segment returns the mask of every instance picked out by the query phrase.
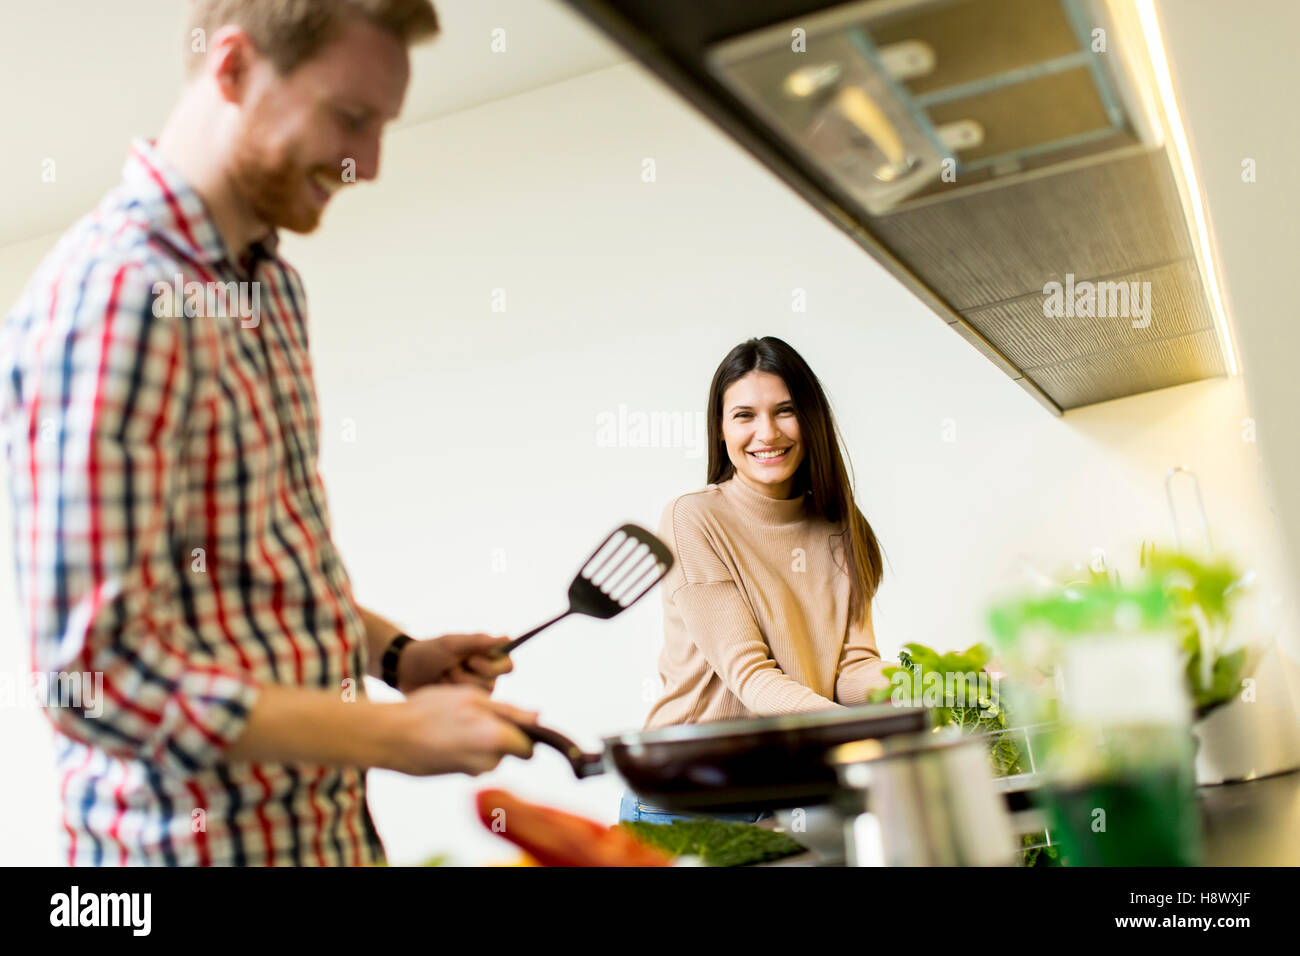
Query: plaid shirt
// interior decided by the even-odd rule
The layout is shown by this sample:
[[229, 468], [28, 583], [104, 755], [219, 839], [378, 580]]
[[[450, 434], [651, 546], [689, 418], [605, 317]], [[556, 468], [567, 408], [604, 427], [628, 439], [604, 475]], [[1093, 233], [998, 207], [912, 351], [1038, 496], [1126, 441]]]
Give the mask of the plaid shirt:
[[[260, 684], [271, 682], [364, 696], [365, 630], [332, 537], [318, 465], [319, 429], [301, 280], [277, 254], [274, 233], [234, 263], [199, 195], [163, 162], [149, 141], [132, 144], [121, 184], [64, 236], [30, 282], [0, 332], [0, 411], [9, 465], [21, 611], [36, 674], [92, 674], [103, 682], [100, 697], [45, 707], [54, 729], [68, 864], [256, 864], [349, 865], [383, 861], [383, 849], [367, 809], [364, 771], [308, 765], [227, 763], [222, 751], [245, 727]], [[190, 291], [243, 282], [253, 312]]]

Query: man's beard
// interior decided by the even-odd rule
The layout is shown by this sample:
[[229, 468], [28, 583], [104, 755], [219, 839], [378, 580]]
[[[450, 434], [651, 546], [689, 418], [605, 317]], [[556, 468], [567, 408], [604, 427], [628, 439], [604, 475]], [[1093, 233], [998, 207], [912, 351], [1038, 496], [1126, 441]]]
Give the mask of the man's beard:
[[263, 136], [255, 121], [246, 128], [235, 143], [232, 162], [232, 177], [236, 188], [257, 217], [271, 227], [304, 234], [313, 232], [320, 225], [322, 209], [304, 198], [306, 182], [315, 168], [300, 164], [292, 154], [277, 154], [266, 144], [275, 142], [275, 137]]

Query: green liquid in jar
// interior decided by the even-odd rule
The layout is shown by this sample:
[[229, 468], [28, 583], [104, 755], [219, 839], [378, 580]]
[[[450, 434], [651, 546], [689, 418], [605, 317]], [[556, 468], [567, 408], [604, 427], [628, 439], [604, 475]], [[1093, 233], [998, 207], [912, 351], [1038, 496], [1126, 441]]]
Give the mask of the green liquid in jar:
[[1051, 840], [1060, 847], [1063, 864], [1070, 866], [1195, 866], [1199, 862], [1201, 847], [1201, 822], [1194, 781], [1179, 768], [1133, 772], [1120, 778], [1064, 787], [1058, 786], [1043, 788], [1043, 802], [1052, 822]]

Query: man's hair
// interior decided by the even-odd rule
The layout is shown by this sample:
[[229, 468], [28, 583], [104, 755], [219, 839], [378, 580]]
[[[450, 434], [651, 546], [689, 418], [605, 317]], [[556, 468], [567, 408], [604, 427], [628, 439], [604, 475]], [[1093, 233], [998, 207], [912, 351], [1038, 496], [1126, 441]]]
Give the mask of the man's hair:
[[[333, 38], [340, 27], [349, 17], [360, 15], [410, 45], [432, 38], [439, 32], [439, 21], [431, 0], [191, 0], [190, 37], [199, 29], [207, 39], [224, 26], [233, 24], [243, 28], [263, 54], [269, 58], [280, 73], [285, 75], [312, 57]], [[196, 70], [200, 57], [190, 58], [190, 71]]]

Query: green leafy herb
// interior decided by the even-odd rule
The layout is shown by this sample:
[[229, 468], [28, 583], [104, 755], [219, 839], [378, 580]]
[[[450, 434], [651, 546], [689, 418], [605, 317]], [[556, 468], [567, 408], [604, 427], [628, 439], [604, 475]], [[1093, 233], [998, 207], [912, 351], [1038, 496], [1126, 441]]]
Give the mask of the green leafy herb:
[[1247, 650], [1243, 647], [1226, 653], [1228, 629], [1235, 601], [1243, 592], [1243, 578], [1230, 563], [1221, 561], [1213, 563], [1203, 562], [1183, 553], [1162, 552], [1145, 561], [1147, 570], [1163, 587], [1171, 602], [1173, 622], [1178, 631], [1180, 649], [1185, 657], [1185, 673], [1188, 690], [1200, 717], [1229, 701], [1239, 692], [1247, 663]]
[[690, 855], [700, 857], [707, 866], [724, 867], [739, 866], [777, 859], [803, 852], [806, 848], [788, 836], [756, 825], [702, 818], [661, 824], [638, 821], [626, 821], [619, 824], [639, 839], [674, 856]]
[[885, 702], [901, 691], [902, 701], [931, 705], [927, 697], [931, 689], [938, 687], [957, 692], [953, 699], [943, 698], [942, 705], [934, 707], [934, 718], [937, 726], [955, 725], [965, 733], [989, 735], [991, 765], [996, 776], [1007, 776], [1023, 773], [1020, 750], [1005, 732], [1008, 727], [1005, 709], [996, 688], [991, 683], [981, 686], [980, 678], [993, 652], [987, 644], [977, 644], [964, 651], [940, 653], [924, 645], [909, 642], [899, 653], [899, 666], [884, 667], [882, 674], [890, 679], [890, 686], [875, 691], [870, 699], [874, 702]]
[[[1026, 651], [1025, 636], [1044, 629], [1064, 640], [1103, 632], [1136, 630], [1173, 631], [1184, 666], [1186, 685], [1199, 718], [1234, 698], [1251, 667], [1250, 650], [1231, 639], [1229, 626], [1239, 597], [1247, 591], [1251, 575], [1241, 575], [1230, 561], [1214, 558], [1201, 560], [1184, 553], [1157, 550], [1144, 544], [1139, 561], [1143, 574], [1133, 586], [1125, 588], [1106, 574], [1091, 571], [1084, 580], [1072, 577], [1051, 593], [1010, 602], [991, 609], [989, 620], [1001, 650], [1024, 656], [1023, 664], [1046, 672], [1054, 666], [1047, 642], [1038, 641], [1039, 652]], [[1045, 719], [1052, 704], [1043, 698], [1044, 713], [1039, 719]]]
[[1061, 866], [1060, 852], [1057, 846], [1041, 846], [1047, 837], [1044, 830], [1037, 833], [1029, 833], [1022, 836], [1022, 866], [1027, 868]]

